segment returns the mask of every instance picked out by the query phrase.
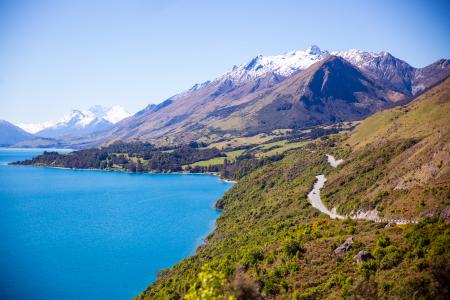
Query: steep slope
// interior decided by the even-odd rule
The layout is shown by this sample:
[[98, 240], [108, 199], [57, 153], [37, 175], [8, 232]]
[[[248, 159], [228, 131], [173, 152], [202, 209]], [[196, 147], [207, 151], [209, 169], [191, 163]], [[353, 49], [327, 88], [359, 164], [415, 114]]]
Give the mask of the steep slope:
[[25, 140], [33, 138], [33, 135], [29, 133], [14, 125], [13, 124], [3, 120], [0, 120], [0, 146], [7, 146], [12, 145]]
[[[224, 210], [217, 222], [217, 227], [193, 257], [185, 259], [170, 269], [161, 271], [158, 280], [136, 299], [180, 299], [188, 292], [192, 293], [204, 284], [196, 277], [200, 271], [211, 276], [225, 276], [224, 284], [215, 287], [218, 293], [235, 296], [239, 299], [337, 299], [448, 299], [448, 288], [450, 259], [449, 192], [450, 177], [448, 171], [449, 121], [448, 117], [450, 78], [405, 106], [381, 112], [366, 120], [348, 137], [338, 136], [319, 140], [299, 151], [292, 153], [280, 161], [262, 167], [239, 181], [216, 205]], [[364, 221], [332, 220], [312, 207], [306, 198], [318, 174], [325, 174], [329, 179], [324, 186], [324, 194], [328, 205], [339, 205], [340, 210], [363, 209], [375, 209], [393, 216], [415, 218], [434, 216], [420, 220], [416, 225], [395, 226]], [[333, 169], [326, 160], [326, 153], [332, 153], [338, 158], [345, 157], [345, 163]], [[432, 167], [432, 176], [422, 179], [423, 167]], [[347, 240], [350, 247], [334, 251]], [[377, 188], [381, 191], [374, 199], [371, 193]], [[407, 182], [400, 189], [396, 188], [399, 182]], [[412, 197], [419, 190], [420, 198]]]
[[[128, 140], [141, 139], [165, 144], [185, 142], [202, 138], [207, 142], [226, 133], [241, 135], [257, 132], [263, 132], [271, 128], [293, 128], [334, 122], [350, 119], [359, 119], [394, 102], [404, 101], [443, 79], [450, 74], [449, 60], [443, 60], [422, 69], [417, 69], [386, 52], [376, 53], [354, 50], [332, 53], [349, 61], [358, 71], [353, 70], [349, 67], [330, 66], [326, 73], [334, 75], [330, 80], [325, 80], [327, 91], [319, 91], [319, 85], [306, 87], [306, 81], [313, 71], [307, 72], [313, 65], [326, 60], [330, 52], [320, 50], [316, 45], [305, 50], [290, 52], [284, 55], [270, 56], [259, 55], [246, 64], [236, 67], [214, 80], [195, 85], [190, 89], [174, 96], [157, 105], [151, 105], [129, 118], [117, 124], [108, 132], [85, 142], [99, 144], [116, 140]], [[339, 89], [330, 85], [338, 82], [337, 72], [351, 81], [355, 90], [347, 94], [342, 93], [347, 89]], [[355, 80], [363, 80], [370, 87], [368, 93], [355, 85]], [[307, 92], [290, 87], [286, 82], [307, 88]], [[331, 113], [331, 105], [336, 105], [338, 112]], [[316, 75], [315, 84], [320, 84], [320, 75]], [[324, 105], [315, 107], [320, 97]], [[304, 96], [305, 102], [295, 100]], [[312, 97], [313, 103], [305, 100]], [[340, 84], [347, 83], [341, 80]]]
[[[222, 130], [231, 130], [236, 129], [254, 133], [268, 131], [278, 128], [305, 128], [318, 125], [347, 121], [358, 120], [372, 113], [395, 103], [398, 94], [383, 88], [345, 60], [335, 56], [328, 56], [327, 58], [315, 64], [309, 68], [289, 78], [272, 90], [253, 98], [248, 99], [251, 105], [218, 121], [212, 120], [211, 125]], [[238, 126], [240, 118], [242, 120]]]
[[328, 181], [323, 191], [329, 207], [337, 207], [338, 212], [349, 213], [359, 210], [375, 210], [382, 216], [389, 217], [400, 217], [406, 219], [413, 219], [449, 204], [448, 199], [448, 186], [450, 175], [450, 159], [448, 154], [450, 150], [450, 122], [448, 117], [450, 113], [450, 78], [428, 91], [406, 106], [380, 112], [370, 117], [358, 126], [346, 142], [352, 150], [347, 157], [348, 163], [344, 164], [339, 171], [335, 171], [328, 177]]
[[414, 77], [412, 83], [412, 92], [414, 95], [430, 87], [444, 79], [450, 76], [450, 60], [446, 59], [441, 59], [436, 62], [428, 66], [419, 69], [415, 69], [414, 73]]

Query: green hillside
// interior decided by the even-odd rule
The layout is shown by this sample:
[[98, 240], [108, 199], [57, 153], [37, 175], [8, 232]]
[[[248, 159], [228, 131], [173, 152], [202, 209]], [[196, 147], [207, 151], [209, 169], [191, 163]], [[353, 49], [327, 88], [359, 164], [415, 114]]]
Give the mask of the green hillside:
[[[186, 299], [432, 299], [449, 299], [450, 247], [449, 207], [450, 201], [449, 144], [449, 79], [407, 105], [379, 113], [362, 122], [348, 137], [343, 134], [332, 137], [323, 137], [289, 154], [281, 160], [264, 166], [241, 179], [216, 205], [224, 210], [217, 221], [217, 227], [193, 256], [183, 260], [170, 269], [161, 271], [157, 280], [136, 299], [181, 299], [186, 295]], [[417, 224], [401, 225], [350, 220], [332, 220], [312, 207], [306, 198], [319, 174], [326, 174], [327, 180], [321, 195], [329, 208], [336, 207], [339, 212], [349, 214], [358, 210], [375, 210], [382, 216], [412, 220], [421, 219]], [[335, 169], [326, 162], [325, 154], [332, 154], [345, 160], [344, 164]], [[354, 242], [347, 251], [338, 255], [333, 251], [351, 236]], [[353, 257], [362, 250], [368, 251], [366, 260], [358, 264]], [[218, 298], [199, 298], [198, 294], [206, 291]]]
[[367, 210], [376, 209], [381, 216], [393, 218], [415, 219], [431, 210], [440, 209], [449, 204], [448, 198], [450, 171], [450, 88], [450, 79], [447, 80], [416, 99], [408, 105], [377, 113], [367, 119], [359, 125], [341, 147], [350, 153], [345, 155], [347, 163], [330, 174], [324, 190], [324, 195], [330, 207], [337, 206], [342, 213], [348, 213], [355, 209]]

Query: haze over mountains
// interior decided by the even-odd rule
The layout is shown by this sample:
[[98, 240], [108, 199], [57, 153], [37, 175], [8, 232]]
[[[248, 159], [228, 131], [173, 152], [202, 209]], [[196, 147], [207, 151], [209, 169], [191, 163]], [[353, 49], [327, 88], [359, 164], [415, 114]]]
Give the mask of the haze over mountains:
[[0, 124], [0, 130], [2, 130], [2, 145], [9, 145], [25, 142], [24, 146], [27, 146], [26, 141], [30, 141], [30, 145], [34, 143], [41, 144], [43, 141], [45, 145], [61, 139], [72, 139], [87, 136], [93, 133], [98, 133], [110, 129], [119, 121], [130, 116], [130, 113], [126, 112], [122, 106], [115, 106], [107, 108], [98, 105], [92, 107], [87, 110], [73, 110], [68, 114], [64, 116], [59, 120], [54, 122], [49, 121], [41, 123], [21, 123], [16, 126], [8, 122], [4, 121]]
[[[210, 142], [226, 135], [250, 135], [282, 128], [300, 129], [346, 121], [360, 120], [373, 113], [382, 109], [404, 103], [419, 93], [441, 81], [450, 75], [449, 59], [443, 59], [423, 68], [416, 68], [384, 51], [379, 53], [356, 50], [333, 52], [322, 50], [316, 46], [312, 46], [307, 49], [289, 52], [282, 55], [268, 56], [258, 55], [247, 63], [234, 67], [229, 71], [213, 80], [195, 85], [190, 89], [173, 96], [157, 105], [152, 104], [130, 117], [123, 110], [116, 108], [113, 112], [92, 108], [87, 111], [74, 111], [59, 122], [40, 124], [21, 124], [20, 126], [42, 137], [58, 139], [65, 145], [78, 147], [95, 146], [117, 140], [129, 141], [134, 140], [145, 140], [161, 144], [184, 143], [196, 140]], [[108, 114], [121, 116], [113, 120]]]

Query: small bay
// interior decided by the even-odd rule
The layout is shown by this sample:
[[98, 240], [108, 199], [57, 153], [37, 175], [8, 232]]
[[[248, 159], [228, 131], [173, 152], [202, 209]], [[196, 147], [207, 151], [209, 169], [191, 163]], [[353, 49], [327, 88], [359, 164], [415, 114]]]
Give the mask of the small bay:
[[135, 296], [156, 278], [157, 271], [171, 266], [180, 260], [192, 254], [205, 236], [212, 231], [218, 212], [214, 208], [214, 204], [232, 184], [220, 180], [217, 176], [172, 174], [132, 174], [117, 172], [57, 169], [40, 167], [10, 166], [7, 162], [30, 158], [41, 153], [43, 149], [10, 149], [2, 148], [0, 155], [0, 299], [128, 299]]

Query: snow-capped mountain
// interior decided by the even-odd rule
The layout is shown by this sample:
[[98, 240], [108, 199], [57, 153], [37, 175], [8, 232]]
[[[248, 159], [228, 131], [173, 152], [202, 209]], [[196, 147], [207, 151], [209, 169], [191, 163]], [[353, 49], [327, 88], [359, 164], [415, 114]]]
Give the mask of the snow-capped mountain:
[[327, 50], [323, 51], [316, 45], [313, 45], [308, 48], [303, 50], [298, 50], [279, 55], [264, 56], [260, 54], [253, 58], [249, 62], [238, 66], [236, 65], [229, 71], [213, 80], [209, 80], [202, 83], [197, 83], [187, 90], [171, 97], [170, 100], [176, 100], [188, 96], [194, 92], [217, 85], [220, 85], [216, 94], [220, 94], [224, 91], [228, 91], [238, 86], [254, 81], [256, 84], [253, 88], [254, 92], [260, 88], [269, 87], [281, 82], [286, 78], [296, 73], [309, 67], [313, 64], [322, 60], [330, 54]]
[[87, 110], [73, 110], [68, 114], [64, 116], [59, 120], [55, 122], [47, 122], [35, 124], [28, 124], [24, 123], [18, 124], [19, 127], [37, 136], [51, 138], [58, 138], [67, 136], [76, 137], [85, 135], [100, 131], [106, 130], [112, 127], [116, 123], [125, 118], [131, 115], [120, 106], [114, 106], [110, 108], [106, 108], [97, 105], [92, 107]]
[[330, 54], [328, 51], [322, 51], [318, 46], [314, 45], [304, 50], [299, 50], [280, 55], [268, 56], [259, 55], [252, 59], [249, 63], [233, 67], [233, 69], [222, 76], [221, 78], [225, 78], [233, 80], [235, 82], [243, 82], [264, 76], [268, 73], [271, 72], [278, 76], [287, 77], [299, 71], [307, 68], [313, 64], [323, 59]]
[[44, 122], [42, 123], [18, 123], [17, 126], [29, 133], [30, 133], [34, 134], [46, 128], [48, 128], [56, 124], [54, 123], [56, 122]]
[[413, 80], [415, 76], [416, 69], [404, 61], [399, 59], [384, 51], [378, 52], [365, 52], [360, 50], [352, 49], [351, 50], [331, 53], [333, 55], [339, 56], [353, 64], [395, 91], [409, 95], [413, 95], [421, 90], [416, 88], [413, 85]]
[[374, 52], [366, 52], [359, 50], [353, 49], [348, 51], [336, 52], [331, 52], [332, 55], [340, 56], [378, 80], [387, 86], [398, 92], [413, 96], [435, 83], [438, 82], [449, 75], [449, 68], [450, 64], [448, 59], [442, 59], [424, 68], [414, 68], [406, 62], [395, 57], [386, 51], [382, 51], [378, 53]]
[[101, 106], [97, 105], [92, 107], [88, 110], [88, 111], [92, 113], [97, 117], [102, 118], [114, 124], [120, 121], [125, 118], [129, 117], [131, 114], [126, 111], [123, 107], [117, 105], [109, 108], [105, 108]]
[[[395, 57], [388, 52], [384, 51], [378, 52], [369, 52], [356, 49], [352, 49], [344, 51], [335, 51], [321, 50], [318, 46], [314, 45], [304, 50], [291, 51], [285, 54], [269, 56], [258, 55], [249, 62], [235, 67], [230, 71], [219, 77], [214, 82], [228, 80], [235, 86], [252, 80], [262, 78], [268, 75], [277, 76], [279, 81], [307, 68], [313, 64], [322, 60], [329, 55], [340, 56], [369, 75], [398, 92], [412, 96], [420, 92], [429, 85], [422, 82], [425, 77], [423, 75], [430, 67], [426, 68], [415, 68], [404, 61]], [[430, 68], [434, 70], [438, 69], [445, 70], [438, 75], [443, 78], [448, 75], [445, 71], [446, 70], [448, 70], [449, 61], [445, 59], [435, 63], [437, 65]], [[194, 86], [191, 90], [197, 90], [212, 82], [208, 81]]]
[[[401, 65], [410, 82], [413, 76], [414, 68], [384, 51], [379, 53], [373, 52], [369, 52], [353, 49], [345, 51], [335, 51], [321, 50], [317, 45], [313, 45], [308, 48], [303, 50], [297, 50], [278, 55], [258, 55], [252, 59], [247, 63], [235, 66], [229, 71], [213, 80], [195, 84], [188, 90], [171, 97], [174, 100], [185, 97], [197, 91], [220, 83], [219, 91], [228, 91], [235, 87], [254, 81], [259, 85], [262, 80], [266, 80], [264, 88], [279, 83], [288, 77], [305, 69], [331, 55], [339, 56], [345, 59], [357, 67], [362, 69], [367, 72], [371, 72], [376, 77], [381, 77], [391, 75], [386, 81], [390, 82], [392, 79], [398, 72], [397, 68]], [[400, 87], [404, 93], [408, 88], [410, 92], [413, 87], [402, 87]], [[391, 69], [390, 73], [387, 69]]]
[[[448, 67], [449, 61], [444, 59], [426, 68], [415, 68], [404, 61], [395, 57], [386, 51], [376, 52], [370, 52], [354, 49], [343, 51], [335, 51], [321, 50], [317, 45], [313, 45], [307, 49], [292, 51], [284, 54], [268, 56], [260, 55], [255, 57], [247, 63], [238, 66], [234, 66], [231, 70], [211, 81], [207, 81], [200, 84], [195, 84], [192, 88], [173, 97], [171, 99], [175, 100], [181, 98], [201, 89], [220, 83], [218, 92], [229, 91], [234, 88], [243, 84], [256, 80], [257, 85], [260, 85], [262, 80], [265, 80], [264, 88], [277, 84], [296, 73], [306, 69], [312, 65], [324, 59], [329, 55], [340, 56], [372, 77], [393, 90], [402, 94], [412, 96], [418, 93], [430, 85], [423, 82], [424, 75], [430, 68], [435, 74], [427, 74], [432, 76], [436, 76], [444, 78], [448, 75]], [[430, 81], [440, 81], [434, 78]], [[435, 72], [440, 69], [443, 71]]]

